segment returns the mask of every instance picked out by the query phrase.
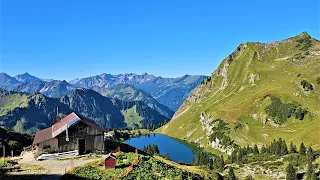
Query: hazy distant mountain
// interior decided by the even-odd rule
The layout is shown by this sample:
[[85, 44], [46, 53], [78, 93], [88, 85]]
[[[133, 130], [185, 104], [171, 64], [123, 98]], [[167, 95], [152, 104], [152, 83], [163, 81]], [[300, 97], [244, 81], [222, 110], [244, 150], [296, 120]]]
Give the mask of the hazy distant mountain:
[[86, 88], [92, 88], [93, 86], [97, 86], [103, 88], [110, 88], [120, 84], [129, 84], [134, 86], [148, 93], [160, 103], [165, 105], [174, 111], [179, 107], [188, 96], [195, 87], [200, 84], [203, 80], [207, 78], [206, 76], [196, 75], [194, 76], [190, 75], [186, 75], [181, 77], [175, 78], [169, 78], [157, 77], [153, 75], [146, 74], [139, 75], [132, 73], [128, 74], [124, 74], [114, 75], [104, 73], [104, 74], [94, 76], [85, 78], [78, 80], [75, 84], [76, 86]]
[[[72, 80], [68, 82], [55, 80], [41, 80], [41, 79], [26, 73], [12, 77], [4, 73], [0, 73], [0, 80], [1, 83], [0, 88], [12, 91], [32, 93], [37, 93], [39, 92], [49, 97], [60, 97], [71, 92], [73, 90], [77, 88], [87, 88], [98, 87], [103, 89], [115, 87], [120, 84], [125, 84], [132, 85], [137, 88], [140, 89], [149, 94], [161, 104], [165, 105], [173, 111], [176, 111], [194, 88], [207, 78], [206, 76], [196, 75], [187, 75], [176, 78], [169, 78], [157, 77], [146, 73], [139, 75], [133, 73], [114, 75], [104, 73], [100, 75], [79, 79]], [[172, 114], [168, 112], [164, 114], [165, 111], [158, 111], [160, 112], [170, 118]], [[155, 107], [159, 110], [160, 106]]]
[[73, 90], [75, 90], [77, 87], [68, 83], [65, 81], [54, 80], [50, 82], [39, 81], [31, 83], [25, 83], [23, 84], [10, 86], [5, 89], [18, 92], [35, 93], [41, 93], [49, 97], [56, 97], [54, 98], [60, 97], [69, 93]]
[[27, 73], [23, 73], [25, 74], [19, 74], [15, 76], [15, 79], [23, 83], [29, 83], [41, 81], [42, 80], [38, 78]]
[[100, 87], [107, 88], [113, 87], [119, 84], [139, 84], [147, 82], [152, 80], [156, 78], [155, 76], [146, 74], [139, 75], [132, 73], [124, 74], [114, 75], [103, 73], [103, 74], [85, 78], [80, 79], [75, 85], [85, 88], [90, 88], [96, 85]]
[[0, 73], [0, 88], [4, 89], [14, 84], [21, 84], [23, 83], [19, 81], [5, 73]]
[[54, 79], [41, 79], [42, 81], [49, 82], [54, 81]]
[[135, 101], [129, 102], [105, 97], [95, 91], [86, 89], [77, 89], [59, 99], [46, 97], [45, 95], [39, 94], [30, 95], [30, 94], [0, 90], [0, 125], [13, 129], [18, 132], [22, 132], [33, 133], [39, 129], [43, 129], [52, 125], [56, 120], [56, 108], [59, 107], [59, 111], [62, 116], [68, 114], [73, 111], [85, 115], [85, 116], [94, 120], [103, 128], [118, 128], [133, 127], [158, 126], [169, 119], [149, 107], [140, 101]]
[[102, 88], [98, 86], [93, 86], [92, 88], [93, 90], [98, 92], [104, 96], [107, 97], [111, 98], [115, 98], [124, 101], [141, 101], [143, 102], [151, 108], [157, 111], [168, 118], [171, 119], [174, 113], [173, 111], [166, 106], [157, 102], [152, 96], [145, 92], [140, 89], [134, 87], [134, 86], [126, 84], [119, 84], [114, 87], [110, 88]]
[[67, 83], [74, 84], [75, 84], [79, 81], [81, 80], [79, 78], [75, 78], [77, 79], [71, 80]]

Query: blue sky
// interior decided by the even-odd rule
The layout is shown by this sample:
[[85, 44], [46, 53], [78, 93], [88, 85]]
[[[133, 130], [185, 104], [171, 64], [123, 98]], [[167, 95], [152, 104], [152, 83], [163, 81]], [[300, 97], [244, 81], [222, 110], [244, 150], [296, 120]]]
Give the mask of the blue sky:
[[208, 75], [215, 70], [219, 63], [241, 43], [252, 41], [267, 42], [284, 39], [306, 31], [316, 39], [320, 39], [319, 18], [319, 0], [300, 1], [290, 0], [245, 1], [247, 0], [225, 1], [203, 0], [197, 1], [161, 0], [103, 0], [99, 1], [63, 0], [43, 1], [27, 0], [1, 0], [1, 50], [0, 71], [13, 75], [26, 72], [42, 78], [64, 79], [69, 80], [79, 77], [84, 77], [104, 73], [118, 74], [131, 72], [140, 74], [144, 72], [165, 77], [174, 77], [186, 74], [199, 74]]

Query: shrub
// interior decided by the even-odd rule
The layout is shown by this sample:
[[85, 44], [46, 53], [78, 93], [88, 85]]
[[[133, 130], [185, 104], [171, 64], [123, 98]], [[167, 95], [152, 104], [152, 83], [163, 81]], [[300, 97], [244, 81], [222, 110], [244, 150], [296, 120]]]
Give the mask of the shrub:
[[286, 123], [287, 119], [291, 117], [292, 116], [294, 116], [296, 119], [303, 120], [308, 111], [303, 109], [300, 106], [299, 108], [297, 107], [301, 105], [295, 104], [284, 104], [279, 98], [269, 95], [264, 96], [266, 97], [270, 97], [272, 102], [271, 103], [270, 105], [265, 108], [265, 110], [267, 113], [269, 118], [271, 118], [275, 123], [280, 124]]
[[288, 118], [289, 118], [294, 114], [296, 106], [293, 104], [286, 104], [282, 103], [280, 99], [276, 97], [272, 96], [268, 96], [270, 97], [272, 102], [269, 106], [265, 108], [265, 110], [268, 114], [268, 116], [272, 118], [274, 122], [278, 124], [282, 124], [286, 122]]

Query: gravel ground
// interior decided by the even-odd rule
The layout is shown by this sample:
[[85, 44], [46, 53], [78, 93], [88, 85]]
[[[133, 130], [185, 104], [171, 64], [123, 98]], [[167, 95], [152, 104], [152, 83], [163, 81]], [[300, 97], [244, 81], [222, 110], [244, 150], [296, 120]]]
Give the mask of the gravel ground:
[[89, 159], [85, 158], [76, 159], [72, 160], [70, 159], [66, 160], [52, 160], [36, 161], [33, 156], [33, 152], [25, 152], [22, 157], [22, 158], [19, 162], [19, 164], [26, 165], [35, 165], [40, 166], [46, 169], [47, 170], [47, 174], [41, 178], [44, 180], [53, 180], [58, 179], [68, 171], [71, 170], [72, 166], [72, 162], [73, 160], [74, 166], [75, 167], [82, 166], [87, 163], [88, 163], [99, 159], [103, 157], [93, 157]]

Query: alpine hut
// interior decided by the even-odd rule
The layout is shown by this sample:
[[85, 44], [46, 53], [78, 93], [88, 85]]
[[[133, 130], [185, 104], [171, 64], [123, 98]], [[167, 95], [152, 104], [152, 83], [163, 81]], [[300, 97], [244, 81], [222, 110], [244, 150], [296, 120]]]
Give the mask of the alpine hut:
[[33, 144], [36, 148], [36, 155], [47, 153], [60, 153], [69, 151], [73, 151], [77, 150], [79, 155], [97, 150], [104, 150], [104, 130], [100, 127], [93, 121], [79, 114], [73, 112], [57, 122], [50, 127], [37, 132], [34, 139]]

